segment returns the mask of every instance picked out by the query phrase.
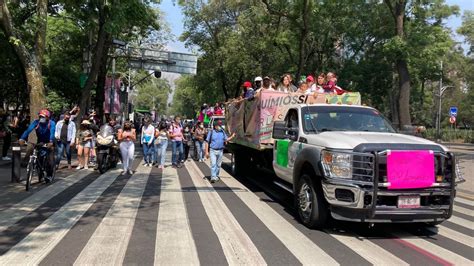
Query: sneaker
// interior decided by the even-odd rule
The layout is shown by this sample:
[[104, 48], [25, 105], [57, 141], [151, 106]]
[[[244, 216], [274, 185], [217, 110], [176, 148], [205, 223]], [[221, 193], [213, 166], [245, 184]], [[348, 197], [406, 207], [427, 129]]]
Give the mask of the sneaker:
[[3, 156], [5, 157], [2, 157], [2, 160], [6, 161], [10, 161], [11, 159], [11, 158], [7, 156]]
[[52, 177], [50, 176], [45, 177], [44, 179], [46, 183], [50, 183], [52, 181]]
[[146, 162], [142, 165], [144, 166], [148, 166], [148, 163]]
[[127, 172], [128, 171], [123, 171], [122, 170], [121, 175], [125, 175]]
[[126, 172], [130, 175], [133, 175], [134, 173], [134, 171], [130, 169]]
[[86, 169], [89, 169], [88, 165], [86, 165], [85, 164], [84, 169], [88, 170]]
[[81, 170], [82, 169], [82, 165], [81, 167], [80, 165], [76, 167], [76, 170]]
[[69, 171], [70, 169], [71, 171], [72, 167], [69, 163], [68, 168]]

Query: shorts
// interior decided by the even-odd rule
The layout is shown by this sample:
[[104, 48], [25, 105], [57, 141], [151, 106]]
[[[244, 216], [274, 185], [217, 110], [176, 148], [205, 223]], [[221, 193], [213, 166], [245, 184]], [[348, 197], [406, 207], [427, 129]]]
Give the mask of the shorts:
[[90, 141], [84, 142], [86, 143], [82, 143], [79, 145], [85, 148], [92, 148], [92, 141], [88, 140]]

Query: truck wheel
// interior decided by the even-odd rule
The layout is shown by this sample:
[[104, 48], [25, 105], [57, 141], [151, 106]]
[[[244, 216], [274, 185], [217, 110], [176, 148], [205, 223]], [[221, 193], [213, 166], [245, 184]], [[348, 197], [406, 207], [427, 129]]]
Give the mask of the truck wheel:
[[321, 187], [314, 183], [314, 182], [308, 174], [303, 174], [299, 180], [296, 192], [297, 193], [295, 197], [298, 214], [301, 221], [304, 225], [310, 228], [319, 228], [324, 227], [328, 218], [328, 207], [323, 195]]

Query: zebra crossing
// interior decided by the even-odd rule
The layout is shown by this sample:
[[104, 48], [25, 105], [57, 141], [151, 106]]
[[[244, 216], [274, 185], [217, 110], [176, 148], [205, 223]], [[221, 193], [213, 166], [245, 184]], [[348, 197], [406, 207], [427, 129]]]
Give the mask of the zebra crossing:
[[[0, 212], [0, 265], [72, 265], [108, 265], [127, 264], [150, 265], [221, 265], [225, 264], [274, 265], [474, 265], [474, 202], [460, 197], [456, 199], [453, 217], [448, 221], [435, 227], [413, 228], [409, 226], [387, 225], [369, 229], [358, 224], [348, 223], [329, 227], [323, 231], [307, 229], [294, 218], [294, 211], [265, 190], [246, 184], [225, 171], [221, 170], [221, 181], [213, 184], [204, 179], [210, 172], [208, 164], [191, 161], [185, 163], [185, 167], [178, 169], [168, 167], [163, 170], [145, 167], [138, 158], [134, 163], [135, 175], [121, 175], [119, 169], [100, 174], [83, 170], [38, 191], [23, 200]], [[224, 164], [229, 162], [225, 157]]]

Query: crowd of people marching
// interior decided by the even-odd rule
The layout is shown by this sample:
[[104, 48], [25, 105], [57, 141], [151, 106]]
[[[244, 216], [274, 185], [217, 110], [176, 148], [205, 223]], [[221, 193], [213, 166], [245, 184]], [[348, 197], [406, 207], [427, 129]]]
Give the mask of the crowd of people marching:
[[[171, 119], [163, 119], [155, 124], [149, 116], [144, 117], [140, 123], [127, 120], [120, 124], [121, 120], [111, 116], [107, 118], [108, 125], [113, 129], [115, 138], [118, 142], [123, 173], [133, 174], [131, 167], [135, 152], [135, 142], [139, 142], [143, 149], [144, 165], [148, 167], [156, 166], [161, 169], [165, 168], [167, 149], [171, 147], [171, 167], [180, 168], [184, 162], [188, 160], [191, 147], [193, 147], [193, 159], [201, 163], [209, 156], [211, 160], [211, 181], [217, 180], [225, 144], [234, 137], [234, 133], [229, 135], [223, 129], [222, 120], [218, 120], [208, 128], [211, 117], [223, 119], [224, 113], [224, 103], [217, 103], [210, 106], [203, 104], [194, 119], [183, 122], [179, 115]], [[47, 157], [49, 168], [47, 172], [50, 177], [54, 167], [58, 168], [64, 155], [67, 161], [67, 168], [72, 170], [72, 150], [77, 149], [77, 170], [88, 169], [96, 164], [96, 137], [100, 127], [100, 120], [95, 110], [78, 119], [80, 108], [76, 105], [73, 109], [54, 115], [46, 109], [40, 111], [35, 119], [31, 122], [29, 116], [19, 114], [14, 116], [0, 108], [0, 136], [3, 140], [2, 157], [3, 162], [12, 159], [7, 155], [11, 145], [13, 133], [17, 135], [20, 144], [25, 144], [31, 132], [35, 130], [39, 142], [47, 144], [50, 151]], [[278, 91], [286, 93], [295, 93], [308, 94], [317, 93], [342, 94], [347, 92], [337, 85], [337, 77], [333, 72], [319, 74], [316, 79], [310, 74], [295, 84], [290, 74], [283, 74], [278, 82], [267, 76], [255, 78], [253, 83], [248, 80], [242, 84], [243, 91], [239, 99], [251, 99], [261, 91]]]
[[254, 83], [246, 81], [242, 84], [243, 92], [239, 99], [251, 99], [258, 93], [265, 90], [272, 91], [276, 91], [288, 93], [299, 93], [303, 94], [324, 93], [341, 95], [346, 92], [346, 91], [337, 85], [337, 78], [335, 74], [331, 72], [326, 73], [328, 74], [322, 73], [319, 74], [316, 80], [312, 75], [305, 76], [300, 81], [295, 84], [290, 74], [283, 74], [278, 82], [268, 76], [262, 77], [259, 76], [254, 79]]

